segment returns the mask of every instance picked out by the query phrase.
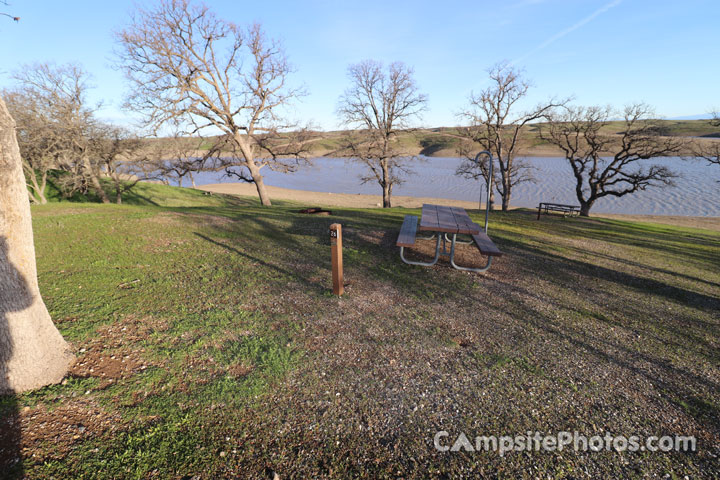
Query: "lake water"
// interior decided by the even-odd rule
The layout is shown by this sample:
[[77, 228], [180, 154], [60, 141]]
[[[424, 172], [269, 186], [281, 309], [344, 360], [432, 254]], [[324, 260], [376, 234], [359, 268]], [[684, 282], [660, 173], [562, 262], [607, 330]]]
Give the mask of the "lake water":
[[[665, 158], [652, 161], [667, 166], [682, 176], [675, 181], [676, 186], [638, 192], [621, 198], [607, 197], [598, 200], [593, 208], [593, 212], [661, 215], [720, 216], [720, 167], [708, 165], [705, 161], [689, 161], [678, 158]], [[360, 177], [367, 167], [346, 158], [314, 158], [312, 166], [301, 167], [296, 173], [288, 174], [270, 171], [267, 167], [262, 170], [268, 185], [293, 189], [338, 193], [382, 194], [378, 183], [361, 184]], [[460, 200], [476, 201], [480, 194], [480, 186], [478, 181], [467, 180], [455, 175], [455, 170], [462, 160], [457, 158], [432, 157], [413, 163], [412, 167], [415, 173], [406, 177], [403, 184], [395, 187], [393, 193], [397, 195], [444, 198]], [[564, 158], [548, 157], [526, 157], [527, 161], [535, 167], [536, 183], [526, 183], [516, 186], [512, 192], [511, 205], [523, 207], [536, 207], [539, 202], [549, 202], [577, 204], [574, 189], [575, 182], [569, 165]], [[198, 185], [213, 183], [235, 182], [235, 179], [224, 177], [223, 173], [203, 172], [195, 178]]]

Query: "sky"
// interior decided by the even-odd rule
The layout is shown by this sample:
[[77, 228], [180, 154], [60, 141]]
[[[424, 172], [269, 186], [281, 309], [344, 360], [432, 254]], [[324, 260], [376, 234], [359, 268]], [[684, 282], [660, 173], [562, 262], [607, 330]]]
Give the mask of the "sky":
[[[671, 118], [701, 115], [720, 105], [720, 51], [718, 47], [720, 4], [717, 0], [576, 0], [438, 1], [366, 0], [359, 2], [336, 0], [275, 1], [209, 0], [205, 3], [222, 18], [241, 24], [260, 22], [268, 35], [281, 41], [295, 70], [290, 80], [296, 85], [304, 85], [308, 93], [289, 114], [294, 118], [329, 131], [342, 127], [336, 115], [337, 100], [348, 86], [347, 66], [369, 58], [383, 62], [401, 61], [413, 68], [420, 91], [428, 96], [428, 107], [418, 125], [429, 127], [458, 125], [457, 113], [463, 108], [470, 93], [480, 91], [489, 85], [487, 70], [499, 62], [511, 62], [533, 84], [525, 103], [528, 107], [553, 97], [573, 97], [575, 104], [620, 106], [641, 100], [654, 107], [659, 117]], [[126, 25], [137, 3], [122, 0], [9, 0], [10, 5], [0, 5], [0, 11], [22, 18], [17, 23], [0, 16], [0, 88], [13, 87], [12, 73], [33, 62], [78, 63], [92, 75], [91, 101], [104, 103], [99, 116], [120, 123], [129, 123], [133, 116], [120, 108], [128, 87], [121, 72], [114, 68], [115, 33]]]

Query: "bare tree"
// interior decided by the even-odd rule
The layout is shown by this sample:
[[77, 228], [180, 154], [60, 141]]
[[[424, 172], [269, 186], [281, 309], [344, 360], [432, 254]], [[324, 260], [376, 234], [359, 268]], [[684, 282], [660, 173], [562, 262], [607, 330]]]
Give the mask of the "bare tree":
[[487, 180], [487, 167], [474, 164], [474, 155], [479, 150], [490, 150], [498, 163], [497, 178], [492, 180], [502, 198], [502, 210], [508, 210], [513, 187], [524, 182], [533, 181], [532, 168], [528, 163], [516, 158], [524, 140], [522, 134], [526, 124], [540, 119], [553, 108], [566, 103], [566, 101], [549, 101], [523, 113], [517, 113], [518, 105], [527, 95], [530, 85], [514, 67], [503, 63], [495, 66], [489, 70], [491, 86], [477, 94], [471, 93], [468, 107], [458, 115], [468, 125], [459, 129], [461, 137], [465, 140], [459, 149], [465, 160], [458, 169], [456, 173], [467, 178], [477, 178], [481, 176]]
[[[563, 107], [561, 111], [548, 116], [549, 122], [541, 128], [541, 138], [561, 149], [570, 165], [576, 180], [576, 195], [581, 207], [580, 215], [588, 216], [593, 204], [600, 198], [608, 196], [620, 197], [650, 188], [672, 185], [676, 174], [661, 164], [641, 161], [677, 154], [684, 145], [684, 141], [675, 137], [660, 136], [660, 125], [652, 119], [653, 111], [646, 104], [634, 104], [625, 108], [623, 112], [616, 112], [609, 107]], [[616, 135], [604, 135], [601, 130], [615, 116], [622, 116], [624, 125], [622, 131]]]
[[117, 35], [120, 47], [119, 61], [133, 87], [126, 106], [145, 115], [146, 124], [155, 131], [166, 125], [181, 125], [188, 134], [195, 135], [207, 131], [222, 133], [222, 150], [217, 149], [216, 164], [236, 173], [242, 179], [255, 184], [262, 205], [271, 205], [261, 173], [263, 167], [292, 170], [304, 158], [291, 149], [283, 149], [283, 141], [271, 142], [277, 149], [267, 151], [268, 138], [276, 139], [283, 136], [279, 133], [296, 127], [281, 120], [282, 109], [303, 94], [302, 89], [289, 87], [287, 80], [291, 70], [284, 52], [277, 42], [267, 39], [258, 24], [245, 28], [218, 18], [205, 6], [192, 4], [187, 0], [162, 0], [154, 9], [138, 9], [129, 26]]
[[[26, 134], [30, 136], [30, 140], [38, 140], [38, 136], [43, 135], [48, 147], [46, 153], [52, 153], [54, 168], [59, 168], [71, 173], [62, 181], [68, 195], [78, 190], [84, 193], [89, 189], [93, 190], [104, 203], [109, 203], [109, 198], [102, 187], [100, 173], [93, 150], [94, 146], [94, 138], [97, 134], [99, 125], [94, 112], [100, 105], [90, 105], [87, 99], [88, 86], [88, 75], [79, 65], [69, 64], [57, 66], [46, 63], [25, 66], [13, 76], [19, 83], [19, 91], [35, 108], [25, 113], [34, 117], [31, 127], [43, 125], [42, 129]], [[26, 145], [25, 137], [21, 135], [23, 145], [29, 148], [39, 147]], [[28, 162], [35, 157], [27, 156]]]
[[98, 174], [107, 177], [112, 184], [115, 192], [116, 203], [121, 205], [123, 194], [130, 191], [142, 180], [157, 178], [157, 170], [148, 156], [141, 139], [132, 134], [126, 129], [111, 125], [102, 125], [97, 129], [94, 139], [94, 154], [97, 158], [96, 164], [99, 170]]
[[16, 122], [16, 133], [21, 155], [23, 169], [27, 183], [29, 196], [32, 203], [43, 204], [47, 202], [45, 194], [49, 171], [58, 166], [58, 158], [64, 148], [65, 139], [63, 138], [56, 122], [51, 119], [51, 112], [47, 111], [49, 105], [28, 92], [19, 89], [11, 91], [3, 91], [2, 94], [5, 99], [7, 108]]
[[21, 164], [20, 153], [16, 139], [14, 121], [0, 98], [0, 286], [0, 378], [0, 393], [20, 392], [59, 382], [74, 359], [69, 347], [52, 322], [41, 296], [38, 287], [31, 217], [26, 185]]
[[397, 140], [397, 134], [400, 130], [409, 128], [412, 120], [417, 119], [426, 106], [427, 99], [426, 95], [419, 93], [413, 75], [412, 69], [399, 62], [391, 63], [385, 72], [381, 63], [370, 60], [349, 66], [349, 76], [352, 84], [339, 100], [338, 113], [345, 124], [360, 128], [358, 132], [350, 132], [346, 139], [346, 148], [351, 157], [365, 164], [369, 170], [369, 174], [361, 178], [363, 182], [376, 181], [383, 189], [383, 208], [391, 208], [393, 187], [402, 182], [402, 175], [409, 173], [408, 161], [417, 157], [406, 152]]

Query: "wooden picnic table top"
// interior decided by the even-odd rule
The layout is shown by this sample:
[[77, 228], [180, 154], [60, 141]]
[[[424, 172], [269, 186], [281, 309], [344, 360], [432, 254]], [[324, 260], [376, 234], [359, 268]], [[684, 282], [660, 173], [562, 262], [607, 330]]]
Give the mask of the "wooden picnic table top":
[[453, 207], [429, 204], [423, 204], [420, 224], [418, 230], [473, 235], [480, 233], [480, 226], [472, 221], [465, 210], [460, 207]]

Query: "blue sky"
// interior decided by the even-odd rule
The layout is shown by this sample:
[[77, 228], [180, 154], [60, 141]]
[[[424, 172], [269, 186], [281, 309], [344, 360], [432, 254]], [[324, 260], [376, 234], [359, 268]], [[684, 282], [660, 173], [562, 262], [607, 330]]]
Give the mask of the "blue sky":
[[[281, 39], [296, 70], [292, 81], [305, 85], [310, 94], [296, 106], [293, 116], [328, 130], [340, 127], [335, 114], [336, 101], [347, 86], [347, 65], [369, 58], [387, 62], [402, 61], [414, 68], [418, 85], [430, 99], [421, 124], [428, 126], [454, 125], [469, 93], [487, 87], [487, 69], [501, 60], [514, 62], [534, 85], [526, 102], [533, 104], [553, 96], [573, 96], [578, 104], [611, 104], [617, 106], [641, 100], [655, 107], [659, 116], [671, 118], [705, 113], [720, 103], [720, 53], [718, 43], [720, 4], [717, 0], [534, 0], [484, 1], [380, 1], [346, 2], [339, 0], [276, 1], [211, 0], [205, 3], [222, 17], [240, 24], [260, 21], [270, 36]], [[130, 1], [72, 0], [58, 1], [12, 0], [0, 10], [22, 17], [20, 22], [0, 20], [0, 87], [12, 86], [11, 73], [29, 62], [79, 62], [93, 77], [92, 99], [105, 103], [101, 116], [123, 122], [129, 117], [120, 107], [126, 87], [122, 75], [113, 69], [113, 32], [125, 25], [134, 3]]]

